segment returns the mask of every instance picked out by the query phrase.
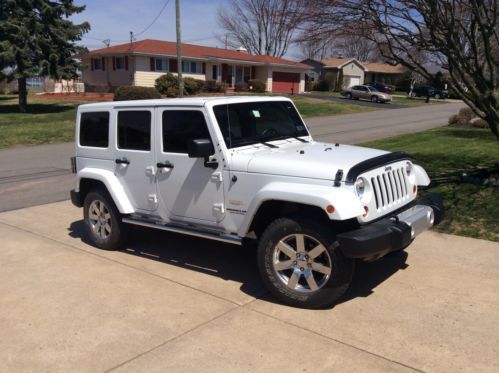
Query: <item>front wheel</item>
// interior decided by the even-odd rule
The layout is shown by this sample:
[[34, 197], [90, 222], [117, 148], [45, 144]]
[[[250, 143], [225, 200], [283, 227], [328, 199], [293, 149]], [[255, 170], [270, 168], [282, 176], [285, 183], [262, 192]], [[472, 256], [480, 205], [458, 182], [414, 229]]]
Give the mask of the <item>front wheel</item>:
[[372, 96], [371, 98], [371, 102], [376, 103], [378, 103], [379, 100], [377, 96]]
[[107, 192], [100, 189], [96, 189], [88, 193], [84, 201], [83, 209], [85, 226], [86, 226], [87, 236], [92, 244], [97, 247], [106, 250], [115, 250], [121, 247], [125, 240], [126, 232], [126, 228], [121, 220], [121, 215]]
[[327, 227], [319, 223], [295, 219], [281, 218], [274, 221], [265, 231], [261, 237], [258, 248], [258, 263], [261, 275], [270, 292], [282, 302], [292, 306], [315, 309], [332, 306], [339, 297], [347, 290], [352, 278], [354, 269], [354, 260], [345, 258], [335, 243], [334, 236]]
[[352, 99], [352, 94], [350, 93], [346, 93], [345, 97], [348, 99]]

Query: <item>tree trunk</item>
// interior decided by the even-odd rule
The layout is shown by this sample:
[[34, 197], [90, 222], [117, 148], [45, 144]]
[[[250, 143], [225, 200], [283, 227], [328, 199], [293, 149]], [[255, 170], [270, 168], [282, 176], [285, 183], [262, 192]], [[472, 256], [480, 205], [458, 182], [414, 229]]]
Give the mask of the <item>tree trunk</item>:
[[26, 79], [27, 78], [23, 77], [18, 79], [19, 102], [19, 111], [23, 113], [27, 112], [27, 94]]

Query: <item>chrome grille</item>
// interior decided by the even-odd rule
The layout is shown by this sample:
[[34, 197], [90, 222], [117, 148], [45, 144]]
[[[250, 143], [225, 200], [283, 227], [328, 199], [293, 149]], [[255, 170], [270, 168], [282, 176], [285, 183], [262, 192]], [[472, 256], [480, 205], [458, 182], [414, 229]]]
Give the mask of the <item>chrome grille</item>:
[[371, 177], [371, 184], [373, 188], [376, 205], [378, 211], [384, 208], [390, 207], [396, 204], [400, 204], [408, 197], [409, 193], [407, 186], [407, 181], [404, 169], [402, 166], [388, 171], [383, 172], [375, 176]]

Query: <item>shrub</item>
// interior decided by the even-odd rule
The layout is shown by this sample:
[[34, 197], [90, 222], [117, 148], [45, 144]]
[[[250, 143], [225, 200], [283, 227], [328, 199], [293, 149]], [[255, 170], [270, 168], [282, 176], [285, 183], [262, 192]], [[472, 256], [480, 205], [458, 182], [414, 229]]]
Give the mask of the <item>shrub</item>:
[[226, 92], [227, 86], [224, 82], [220, 82], [213, 80], [209, 80], [205, 82], [204, 87], [204, 91], [211, 93], [217, 92], [224, 93]]
[[489, 126], [487, 122], [484, 119], [480, 118], [475, 118], [475, 119], [471, 121], [471, 123], [472, 127], [476, 128], [480, 128], [485, 129], [489, 128]]
[[[166, 95], [168, 97], [177, 97], [179, 92], [178, 83], [177, 77], [170, 73], [166, 73], [168, 74], [163, 75], [156, 79], [155, 84], [156, 90], [162, 94]], [[194, 95], [202, 91], [204, 87], [205, 81], [187, 77], [183, 79], [184, 85], [184, 95]]]
[[202, 80], [187, 77], [183, 79], [184, 85], [184, 94], [189, 95], [193, 95], [197, 94], [203, 90], [204, 88], [205, 82]]
[[244, 82], [240, 82], [235, 84], [235, 91], [238, 92], [244, 92], [248, 91], [248, 83]]
[[321, 81], [316, 82], [313, 88], [313, 90], [318, 91], [329, 91], [329, 84], [328, 82], [324, 80], [319, 80]]
[[464, 107], [459, 110], [458, 114], [469, 122], [475, 115], [473, 111], [468, 107]]
[[177, 77], [170, 73], [166, 73], [168, 74], [163, 75], [156, 79], [155, 83], [155, 87], [158, 92], [162, 94], [166, 95], [169, 97], [175, 97], [173, 96], [169, 96], [167, 92], [170, 91], [171, 94], [173, 92], [172, 88], [176, 89], [178, 96], [178, 84]]
[[258, 79], [252, 79], [254, 80], [249, 80], [248, 85], [252, 87], [251, 91], [253, 92], [260, 93], [264, 93], [266, 90], [266, 85], [265, 81]]
[[469, 120], [464, 116], [460, 114], [455, 114], [450, 116], [448, 122], [449, 126], [456, 127], [470, 127]]
[[114, 96], [114, 101], [132, 100], [151, 99], [155, 99], [162, 98], [160, 94], [156, 89], [152, 87], [130, 86], [121, 86], [116, 89]]

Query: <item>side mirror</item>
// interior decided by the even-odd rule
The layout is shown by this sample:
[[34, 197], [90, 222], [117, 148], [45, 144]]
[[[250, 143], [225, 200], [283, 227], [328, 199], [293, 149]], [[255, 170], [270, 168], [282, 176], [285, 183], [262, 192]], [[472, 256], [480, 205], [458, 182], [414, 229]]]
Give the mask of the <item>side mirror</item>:
[[206, 158], [213, 154], [214, 154], [214, 148], [212, 143], [210, 139], [192, 139], [188, 144], [188, 154], [189, 158]]
[[209, 160], [209, 157], [215, 153], [213, 145], [210, 139], [192, 139], [188, 144], [188, 154], [189, 158], [204, 158], [204, 166], [209, 168], [216, 169], [218, 168], [218, 162], [215, 160]]

